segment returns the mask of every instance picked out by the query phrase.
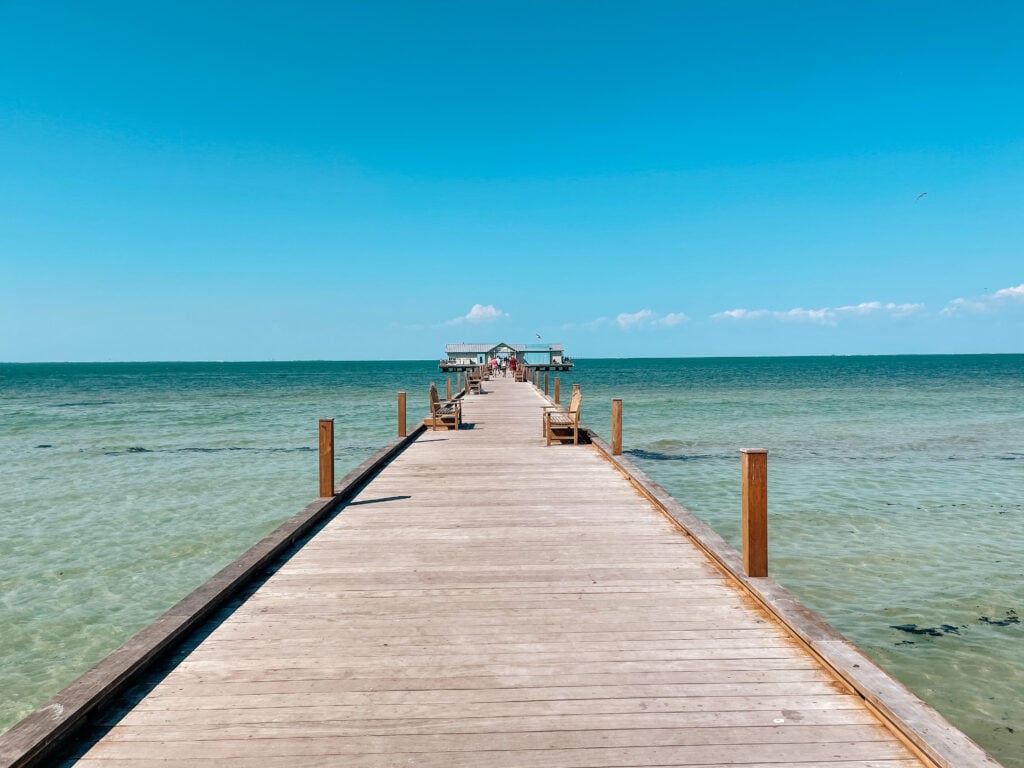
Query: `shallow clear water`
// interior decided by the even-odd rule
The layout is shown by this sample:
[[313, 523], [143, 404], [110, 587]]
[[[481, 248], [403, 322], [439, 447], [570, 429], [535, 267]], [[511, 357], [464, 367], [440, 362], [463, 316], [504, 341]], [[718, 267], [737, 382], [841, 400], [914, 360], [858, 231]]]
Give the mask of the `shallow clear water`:
[[[1022, 768], [1024, 665], [1024, 515], [1024, 356], [944, 356], [580, 361], [561, 384], [582, 383], [584, 420], [608, 436], [611, 397], [624, 398], [624, 448], [635, 462], [735, 545], [739, 542], [739, 448], [769, 448], [771, 574], [1008, 766]], [[395, 392], [408, 390], [410, 421], [426, 409], [427, 383], [444, 380], [431, 362], [372, 363], [0, 365], [0, 691], [0, 729], [7, 728], [317, 495], [317, 418], [335, 417], [339, 477], [395, 435]]]

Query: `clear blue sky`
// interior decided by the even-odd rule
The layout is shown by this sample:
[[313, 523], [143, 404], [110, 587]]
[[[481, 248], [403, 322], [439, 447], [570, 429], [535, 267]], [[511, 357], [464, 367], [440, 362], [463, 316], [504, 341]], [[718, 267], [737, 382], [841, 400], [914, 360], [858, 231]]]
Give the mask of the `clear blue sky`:
[[175, 360], [435, 358], [449, 341], [528, 341], [539, 333], [580, 357], [863, 353], [1024, 352], [1024, 4], [1017, 2], [528, 2], [62, 2], [0, 1], [0, 360]]

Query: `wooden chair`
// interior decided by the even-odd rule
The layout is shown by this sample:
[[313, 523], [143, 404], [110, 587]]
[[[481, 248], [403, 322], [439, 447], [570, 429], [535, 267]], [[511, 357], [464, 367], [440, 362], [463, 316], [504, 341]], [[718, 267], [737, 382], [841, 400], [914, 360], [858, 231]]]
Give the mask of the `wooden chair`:
[[579, 421], [582, 396], [580, 389], [575, 389], [568, 406], [544, 406], [543, 413], [543, 430], [548, 446], [555, 440], [567, 443], [570, 439], [574, 445], [579, 443]]
[[424, 419], [424, 425], [433, 431], [441, 429], [459, 429], [461, 424], [461, 401], [453, 400], [442, 402], [439, 397], [435, 383], [431, 382], [429, 390], [430, 408], [430, 416]]
[[483, 392], [482, 382], [483, 378], [483, 375], [479, 370], [472, 374], [467, 374], [469, 383], [469, 391], [473, 394], [479, 394]]

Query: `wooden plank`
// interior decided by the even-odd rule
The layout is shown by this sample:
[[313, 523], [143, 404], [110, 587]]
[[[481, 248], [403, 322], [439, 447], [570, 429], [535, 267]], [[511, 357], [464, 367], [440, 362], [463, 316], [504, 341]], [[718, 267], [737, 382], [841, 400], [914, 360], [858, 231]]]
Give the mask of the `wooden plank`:
[[702, 727], [683, 725], [679, 717], [651, 715], [639, 718], [587, 717], [573, 719], [571, 728], [552, 729], [558, 722], [538, 722], [523, 724], [529, 730], [509, 730], [500, 721], [494, 730], [474, 731], [456, 721], [429, 733], [399, 732], [379, 734], [351, 734], [343, 721], [259, 722], [258, 748], [252, 744], [253, 723], [230, 723], [141, 726], [122, 726], [114, 729], [94, 753], [97, 758], [107, 753], [120, 759], [151, 755], [154, 743], [175, 743], [178, 756], [191, 753], [204, 758], [204, 745], [214, 750], [226, 742], [241, 742], [236, 752], [255, 754], [256, 748], [272, 755], [277, 745], [297, 740], [316, 741], [318, 748], [335, 755], [387, 755], [395, 753], [460, 753], [496, 750], [521, 752], [570, 748], [574, 749], [655, 747], [756, 745], [759, 750], [770, 745], [804, 746], [854, 742], [860, 747], [886, 742], [886, 734], [876, 724], [766, 725], [721, 726], [715, 723]]
[[[266, 768], [268, 762], [262, 757], [211, 758], [209, 762], [192, 758], [176, 759], [172, 757], [161, 757], [159, 764], [162, 768], [191, 768], [191, 766], [212, 764], [219, 768]], [[919, 768], [921, 761], [896, 759], [890, 760], [867, 759], [869, 760], [849, 760], [807, 761], [799, 763], [799, 768]], [[336, 768], [339, 760], [336, 756], [327, 755], [323, 756], [312, 756], [290, 757], [288, 764], [289, 768]], [[119, 768], [150, 768], [155, 764], [148, 758], [137, 760], [118, 760], [115, 764], [107, 760], [97, 760], [86, 758], [77, 763], [86, 768], [115, 765]], [[744, 768], [779, 768], [779, 763], [743, 762]], [[729, 768], [728, 764], [720, 763], [704, 763], [702, 768]], [[652, 764], [636, 766], [638, 768], [661, 768]], [[351, 766], [356, 765], [352, 760], [347, 760], [344, 765]]]
[[[788, 743], [758, 743], [657, 746], [634, 744], [623, 747], [576, 746], [569, 741], [539, 749], [444, 750], [411, 753], [393, 751], [358, 755], [345, 761], [344, 765], [365, 768], [393, 768], [398, 765], [412, 765], [433, 768], [479, 768], [485, 766], [500, 768], [597, 768], [619, 766], [749, 765], [752, 758], [764, 762], [797, 766], [807, 761], [906, 759], [906, 749], [894, 742], [876, 741]], [[172, 754], [179, 760], [216, 761], [217, 766], [234, 757], [260, 757], [265, 765], [293, 765], [296, 757], [329, 756], [336, 760], [344, 755], [342, 739], [328, 737], [310, 738], [295, 737], [278, 739], [247, 738], [215, 741], [175, 741]], [[98, 760], [161, 760], [169, 745], [159, 741], [140, 743], [106, 741], [93, 757]]]
[[[330, 717], [336, 717], [337, 706], [431, 705], [436, 716], [440, 705], [446, 714], [457, 706], [472, 706], [474, 718], [510, 718], [545, 715], [640, 713], [655, 711], [687, 713], [699, 718], [704, 713], [735, 713], [759, 723], [769, 716], [773, 721], [781, 716], [801, 722], [817, 722], [826, 716], [813, 714], [825, 710], [853, 710], [827, 722], [876, 722], [856, 699], [842, 693], [820, 696], [783, 695], [750, 697], [688, 695], [669, 679], [660, 683], [580, 686], [356, 691], [335, 690], [319, 692], [308, 691], [274, 692], [265, 687], [234, 684], [196, 688], [194, 692], [182, 687], [170, 687], [159, 697], [145, 698], [132, 708], [133, 713], [176, 711], [223, 710], [244, 718], [248, 712], [264, 718], [277, 709], [315, 718], [318, 708]], [[103, 721], [111, 725], [124, 713], [113, 713]], [[478, 707], [482, 704], [501, 704], [494, 711]], [[359, 714], [365, 718], [370, 710], [361, 709]]]

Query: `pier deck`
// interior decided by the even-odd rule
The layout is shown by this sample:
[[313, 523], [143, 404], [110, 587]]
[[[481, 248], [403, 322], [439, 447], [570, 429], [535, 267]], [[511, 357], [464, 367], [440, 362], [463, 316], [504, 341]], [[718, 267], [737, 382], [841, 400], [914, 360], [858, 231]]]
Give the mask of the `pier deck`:
[[540, 416], [541, 398], [532, 386], [507, 379], [488, 382], [485, 394], [466, 398], [464, 430], [424, 433], [355, 496], [332, 520], [209, 634], [125, 715], [109, 715], [94, 730], [97, 741], [76, 761], [79, 766], [215, 766], [219, 768], [286, 766], [572, 767], [593, 766], [804, 766], [902, 768], [923, 764], [871, 712], [644, 497], [593, 446], [544, 446]]

